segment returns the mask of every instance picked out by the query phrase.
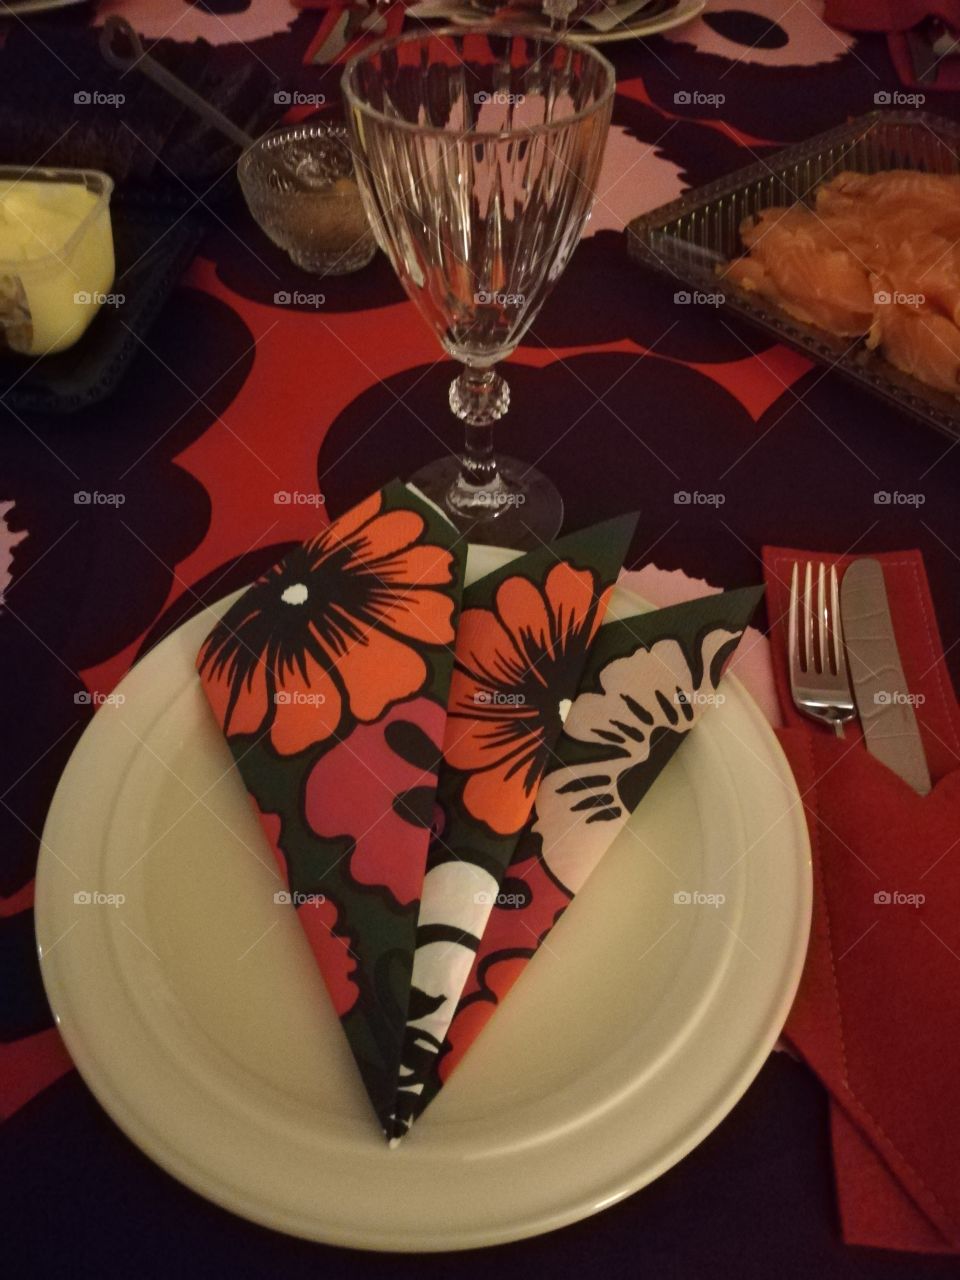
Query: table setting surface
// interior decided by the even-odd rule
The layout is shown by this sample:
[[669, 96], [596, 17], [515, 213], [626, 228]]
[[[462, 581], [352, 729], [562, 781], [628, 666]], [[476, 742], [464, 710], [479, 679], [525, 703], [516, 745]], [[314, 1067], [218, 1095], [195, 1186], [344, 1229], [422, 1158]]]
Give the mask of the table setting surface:
[[[313, 1274], [319, 1266], [348, 1276], [585, 1270], [665, 1276], [939, 1277], [959, 1274], [958, 1070], [942, 1045], [958, 1044], [960, 813], [960, 443], [628, 253], [626, 225], [682, 195], [909, 95], [894, 37], [826, 25], [822, 3], [709, 0], [703, 13], [660, 33], [601, 46], [617, 75], [593, 213], [571, 258], [506, 362], [510, 407], [497, 440], [560, 490], [563, 538], [537, 538], [516, 565], [490, 546], [457, 550], [428, 496], [400, 484], [458, 446], [452, 363], [381, 253], [355, 274], [311, 275], [260, 232], [231, 173], [164, 177], [198, 247], [99, 394], [62, 411], [63, 386], [2, 376], [0, 404], [0, 627], [7, 726], [0, 766], [0, 1157], [2, 1249], [15, 1275]], [[399, 1113], [370, 1066], [372, 1035], [391, 1070], [406, 1072], [410, 1029], [361, 1026], [329, 948], [286, 916], [275, 934], [266, 894], [318, 888], [278, 835], [295, 823], [290, 793], [337, 805], [333, 755], [270, 685], [271, 758], [246, 739], [254, 677], [217, 688], [217, 625], [274, 580], [298, 604], [300, 559], [318, 574], [341, 529], [400, 539], [378, 564], [413, 556], [390, 520], [418, 520], [415, 553], [451, 565], [445, 606], [428, 567], [410, 588], [424, 617], [467, 620], [491, 610], [512, 635], [506, 591], [520, 580], [552, 599], [548, 565], [564, 556], [614, 601], [564, 705], [566, 734], [577, 737], [577, 706], [600, 707], [631, 644], [677, 644], [708, 718], [618, 836], [585, 892], [570, 902], [593, 867], [547, 866], [550, 920], [481, 903], [476, 961], [468, 956], [436, 1038], [443, 1048]], [[87, 29], [120, 12], [145, 42], [209, 42], [204, 83], [257, 85], [284, 124], [342, 119], [343, 54], [417, 23], [396, 4], [355, 32], [343, 6], [299, 0], [241, 7], [136, 1], [66, 7], [30, 22], [0, 14], [0, 69], [14, 39], [38, 42], [58, 70]], [[790, 574], [807, 562], [844, 572], [868, 558], [881, 566], [905, 692], [927, 782], [913, 788], [865, 750], [881, 732], [851, 699], [844, 737], [798, 713], [790, 690]], [[441, 837], [470, 839], [468, 795], [441, 776], [429, 846], [406, 833], [420, 878], [379, 897], [382, 927], [405, 953], [422, 998], [423, 911]], [[429, 671], [368, 711], [344, 656], [331, 666], [356, 738], [410, 694], [452, 716], [458, 687], [424, 622], [395, 661]], [[529, 809], [513, 823], [490, 801], [483, 842], [495, 900], [530, 874]], [[132, 906], [96, 917], [75, 895], [129, 876]], [[726, 889], [705, 925], [683, 906], [698, 875]], [[383, 888], [353, 855], [347, 888], [359, 912]], [[960, 121], [957, 94], [928, 87], [910, 107]], [[202, 1097], [220, 1098], [233, 1130], [204, 1134]], [[593, 1088], [618, 1103], [577, 1142], [569, 1137], [594, 1111]], [[529, 960], [531, 971], [472, 1051], [473, 1040]], [[210, 846], [211, 858], [188, 893], [187, 849]], [[544, 760], [539, 796], [561, 791], [554, 760]], [[648, 858], [636, 885], [629, 871], [635, 845], [662, 851]], [[21, 124], [0, 124], [1, 165]], [[677, 1006], [672, 1022], [656, 1002], [672, 982]], [[541, 1123], [541, 1088], [564, 1099]], [[573, 776], [587, 733], [561, 762]]]

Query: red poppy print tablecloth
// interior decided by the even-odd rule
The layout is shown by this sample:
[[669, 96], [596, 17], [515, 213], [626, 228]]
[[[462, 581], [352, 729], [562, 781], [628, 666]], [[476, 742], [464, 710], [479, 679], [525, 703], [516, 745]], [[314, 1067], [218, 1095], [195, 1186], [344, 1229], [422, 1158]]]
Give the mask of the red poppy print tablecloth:
[[[137, 658], [202, 606], [245, 587], [396, 475], [407, 475], [458, 440], [445, 400], [452, 371], [380, 256], [361, 274], [316, 285], [261, 236], [227, 182], [206, 212], [206, 237], [113, 397], [68, 417], [21, 414], [0, 402], [0, 637], [4, 666], [4, 750], [0, 755], [0, 1091], [5, 1257], [23, 1274], [49, 1275], [86, 1260], [97, 1275], [193, 1273], [200, 1257], [220, 1272], [314, 1276], [318, 1265], [373, 1275], [381, 1263], [279, 1238], [200, 1202], [141, 1156], [107, 1120], [65, 1058], [44, 996], [34, 951], [33, 876], [44, 818], [60, 772], [96, 707]], [[683, 571], [727, 589], [759, 580], [762, 544], [857, 550], [916, 547], [922, 550], [954, 681], [960, 664], [960, 563], [956, 521], [960, 449], [704, 303], [677, 303], [672, 285], [627, 261], [621, 231], [625, 221], [681, 192], [874, 107], [876, 95], [901, 89], [883, 37], [834, 31], [821, 21], [819, 0], [712, 0], [700, 20], [659, 38], [610, 46], [619, 84], [596, 210], [585, 237], [510, 367], [511, 412], [499, 427], [505, 447], [545, 469], [564, 494], [568, 530], [636, 509], [641, 512], [628, 563]], [[951, 1263], [843, 1251], [834, 1219], [825, 1101], [802, 1067], [778, 1054], [712, 1138], [650, 1189], [559, 1235], [498, 1251], [506, 1270], [648, 1267], [659, 1274], [941, 1276]], [[335, 116], [339, 70], [303, 65], [323, 15], [270, 0], [195, 5], [184, 0], [103, 1], [32, 22], [38, 40], [52, 24], [85, 24], [118, 7], [147, 38], [208, 39], [225, 71], [258, 58], [281, 91], [311, 96]], [[956, 95], [927, 90], [926, 109], [957, 117]], [[488, 1273], [487, 1255], [459, 1259], [465, 1273]], [[50, 74], [77, 92], [67, 72], [51, 57]], [[377, 863], [376, 848], [364, 848], [356, 874]], [[412, 723], [430, 739], [438, 728], [422, 716]], [[393, 760], [401, 788], [409, 759]]]

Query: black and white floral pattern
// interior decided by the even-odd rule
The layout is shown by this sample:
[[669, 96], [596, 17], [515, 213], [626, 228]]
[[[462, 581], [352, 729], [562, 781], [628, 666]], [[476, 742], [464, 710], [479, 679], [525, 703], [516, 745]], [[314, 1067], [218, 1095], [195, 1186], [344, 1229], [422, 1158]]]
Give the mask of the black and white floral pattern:
[[671, 751], [714, 701], [724, 659], [736, 645], [742, 632], [716, 628], [703, 635], [693, 668], [682, 645], [674, 638], [661, 639], [648, 647], [640, 642], [632, 653], [611, 660], [599, 674], [600, 692], [583, 692], [574, 703], [564, 727], [565, 735], [594, 749], [595, 757], [548, 772], [538, 793], [533, 831], [541, 838], [543, 858], [552, 876], [569, 892], [575, 894], [648, 789], [661, 766], [657, 757], [670, 742]]

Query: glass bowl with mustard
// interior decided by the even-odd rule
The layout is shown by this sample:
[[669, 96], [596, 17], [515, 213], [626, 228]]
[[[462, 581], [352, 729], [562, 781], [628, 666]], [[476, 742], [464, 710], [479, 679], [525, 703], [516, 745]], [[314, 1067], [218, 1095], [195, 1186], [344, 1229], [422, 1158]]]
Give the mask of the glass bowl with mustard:
[[346, 274], [367, 265], [377, 249], [353, 172], [353, 159], [345, 126], [303, 123], [265, 134], [246, 150], [238, 162], [238, 178], [251, 214], [270, 239], [289, 254], [293, 262], [308, 272], [326, 275]]

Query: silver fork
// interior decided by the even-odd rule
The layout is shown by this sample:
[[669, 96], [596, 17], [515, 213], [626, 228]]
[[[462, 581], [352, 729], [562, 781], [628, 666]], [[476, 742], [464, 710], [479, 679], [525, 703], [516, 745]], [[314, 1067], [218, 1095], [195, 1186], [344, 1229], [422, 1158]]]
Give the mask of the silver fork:
[[791, 578], [788, 630], [788, 646], [791, 692], [796, 708], [809, 717], [830, 724], [838, 737], [844, 737], [843, 724], [855, 716], [856, 710], [851, 689], [842, 632], [838, 579], [835, 565], [827, 574], [823, 562], [818, 565], [816, 609], [813, 600], [813, 564], [808, 561], [805, 567], [802, 600], [799, 593], [799, 563], [794, 563]]

